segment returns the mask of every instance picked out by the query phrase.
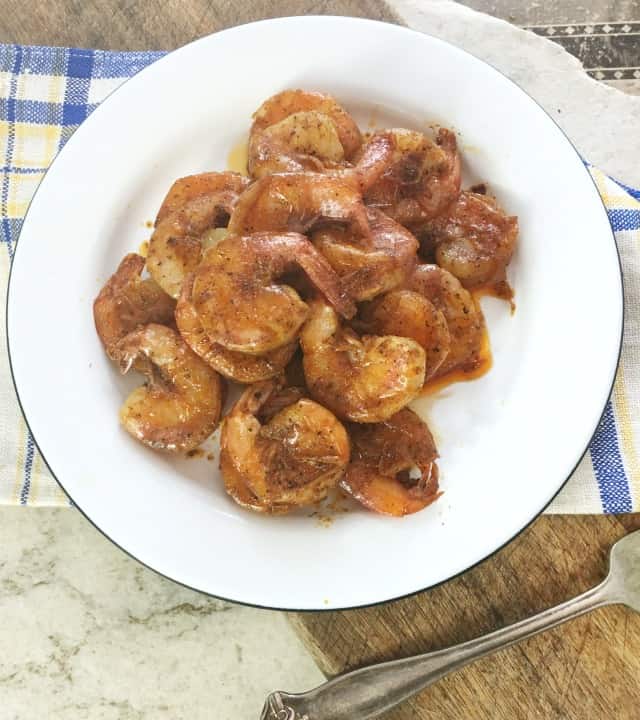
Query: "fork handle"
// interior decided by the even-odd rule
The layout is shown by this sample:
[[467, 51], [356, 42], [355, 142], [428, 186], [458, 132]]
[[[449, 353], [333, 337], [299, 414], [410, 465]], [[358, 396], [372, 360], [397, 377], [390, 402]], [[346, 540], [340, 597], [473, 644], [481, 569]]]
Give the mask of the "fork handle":
[[348, 717], [356, 717], [360, 720], [368, 720], [375, 718], [423, 690], [449, 673], [455, 671], [480, 658], [505, 648], [602, 606], [620, 601], [606, 579], [603, 583], [579, 596], [512, 625], [446, 649], [366, 667], [336, 678], [303, 695], [285, 697], [284, 702], [291, 706], [300, 716], [308, 715], [309, 720], [343, 720]]

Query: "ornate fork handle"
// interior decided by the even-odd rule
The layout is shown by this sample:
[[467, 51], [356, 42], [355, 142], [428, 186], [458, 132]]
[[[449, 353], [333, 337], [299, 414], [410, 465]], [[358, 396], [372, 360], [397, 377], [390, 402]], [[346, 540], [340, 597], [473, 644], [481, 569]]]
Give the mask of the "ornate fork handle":
[[289, 706], [284, 704], [280, 693], [274, 691], [267, 699], [261, 718], [261, 720], [309, 720], [308, 715], [298, 715], [295, 710]]
[[449, 673], [455, 671], [476, 660], [600, 607], [611, 604], [622, 604], [640, 613], [640, 530], [623, 537], [613, 547], [610, 554], [609, 574], [601, 584], [574, 598], [526, 619], [488, 634], [451, 647], [424, 654], [365, 667], [335, 678], [306, 693], [294, 694], [282, 692], [272, 693], [268, 698], [260, 720], [344, 720], [351, 717], [360, 720], [372, 720], [416, 694]]
[[513, 625], [456, 646], [421, 655], [366, 667], [335, 678], [311, 691], [297, 695], [281, 692], [270, 695], [260, 720], [344, 720], [351, 717], [366, 720], [375, 718], [416, 694], [449, 673], [459, 669], [473, 661], [603, 605], [621, 602], [620, 587], [608, 577], [602, 584], [580, 596]]

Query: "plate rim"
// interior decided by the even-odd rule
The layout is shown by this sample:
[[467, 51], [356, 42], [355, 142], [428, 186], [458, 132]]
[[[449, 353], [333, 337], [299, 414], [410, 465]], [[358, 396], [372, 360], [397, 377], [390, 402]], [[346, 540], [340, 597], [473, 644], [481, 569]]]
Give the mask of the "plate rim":
[[90, 115], [96, 114], [104, 103], [129, 81], [184, 49], [203, 42], [221, 33], [232, 33], [247, 26], [293, 22], [312, 23], [319, 21], [334, 21], [365, 25], [383, 26], [424, 37], [465, 54], [477, 62], [488, 66], [527, 96], [552, 122], [578, 157], [592, 185], [607, 220], [611, 240], [616, 253], [618, 268], [618, 284], [620, 295], [620, 328], [617, 352], [610, 386], [586, 446], [580, 452], [571, 470], [550, 498], [518, 531], [492, 551], [467, 567], [436, 582], [404, 594], [370, 602], [357, 604], [300, 608], [262, 604], [223, 596], [204, 590], [172, 577], [142, 560], [117, 542], [88, 515], [74, 500], [48, 462], [32, 430], [24, 408], [16, 380], [11, 353], [11, 343], [9, 327], [9, 310], [12, 294], [12, 279], [23, 229], [33, 204], [49, 171], [67, 146], [75, 137], [90, 116], [79, 125], [56, 155], [45, 171], [27, 207], [14, 249], [10, 264], [5, 307], [5, 333], [10, 374], [19, 408], [35, 446], [52, 477], [69, 499], [71, 507], [76, 508], [87, 521], [114, 546], [145, 568], [178, 585], [211, 598], [258, 609], [302, 613], [344, 611], [368, 608], [409, 598], [436, 588], [476, 568], [493, 557], [525, 532], [544, 512], [562, 491], [587, 453], [605, 413], [614, 388], [623, 350], [625, 312], [624, 275], [620, 253], [609, 218], [607, 208], [586, 162], [571, 139], [550, 113], [526, 90], [494, 65], [461, 47], [428, 33], [404, 26], [378, 20], [334, 15], [306, 15], [269, 18], [241, 24], [205, 35], [172, 50], [133, 74], [108, 93]]

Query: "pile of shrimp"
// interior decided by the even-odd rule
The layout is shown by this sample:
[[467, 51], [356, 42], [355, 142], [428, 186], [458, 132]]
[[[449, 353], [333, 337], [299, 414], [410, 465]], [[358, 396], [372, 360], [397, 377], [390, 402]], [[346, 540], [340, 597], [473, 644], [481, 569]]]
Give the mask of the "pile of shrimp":
[[[371, 511], [398, 517], [415, 513], [439, 498], [438, 452], [428, 425], [408, 406], [427, 387], [473, 376], [486, 360], [487, 336], [478, 290], [514, 302], [506, 272], [518, 239], [518, 218], [507, 215], [484, 185], [462, 190], [460, 155], [455, 132], [442, 127], [429, 134], [400, 127], [363, 134], [349, 112], [328, 94], [287, 89], [266, 100], [254, 113], [248, 141], [246, 172], [205, 172], [176, 179], [160, 206], [146, 255], [127, 254], [94, 301], [95, 328], [108, 356], [122, 372], [137, 371], [147, 379], [124, 400], [119, 421], [131, 436], [154, 450], [190, 454], [220, 427], [220, 469], [227, 493], [237, 503], [256, 512], [277, 514], [321, 502], [337, 487]], [[244, 388], [223, 419], [229, 382]]]

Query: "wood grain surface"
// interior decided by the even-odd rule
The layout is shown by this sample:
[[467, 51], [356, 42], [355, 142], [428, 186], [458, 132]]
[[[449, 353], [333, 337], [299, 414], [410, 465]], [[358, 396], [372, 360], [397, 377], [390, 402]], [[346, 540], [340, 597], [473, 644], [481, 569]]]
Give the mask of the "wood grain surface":
[[[542, 517], [514, 542], [480, 566], [439, 588], [401, 601], [359, 611], [290, 615], [291, 621], [323, 671], [330, 676], [364, 664], [448, 646], [512, 622], [572, 596], [598, 581], [604, 575], [608, 547], [626, 532], [640, 527], [640, 516], [604, 517], [554, 517]], [[489, 658], [445, 679], [391, 715], [394, 720], [606, 720], [638, 720], [640, 716], [640, 617], [622, 608], [606, 608]], [[265, 17], [314, 13], [355, 15], [395, 21], [395, 15], [382, 0], [258, 0], [247, 2], [224, 0], [55, 0], [46, 3], [0, 0], [0, 42], [122, 49], [171, 49], [218, 29]]]
[[[605, 575], [609, 547], [627, 532], [640, 528], [640, 515], [619, 516], [542, 516], [516, 540], [483, 564], [442, 586], [410, 598], [368, 609], [340, 612], [290, 614], [291, 623], [328, 677], [363, 665], [446, 647], [514, 622], [578, 594], [598, 582]], [[622, 607], [608, 607], [578, 619], [468, 667], [448, 677], [385, 717], [394, 720], [638, 720], [640, 716], [640, 616]]]
[[146, 50], [173, 49], [204, 35], [229, 27], [264, 18], [312, 14], [349, 15], [397, 22], [397, 17], [383, 0], [52, 0], [46, 2], [36, 2], [32, 0], [0, 0], [0, 42], [11, 43], [74, 46], [118, 50]]

